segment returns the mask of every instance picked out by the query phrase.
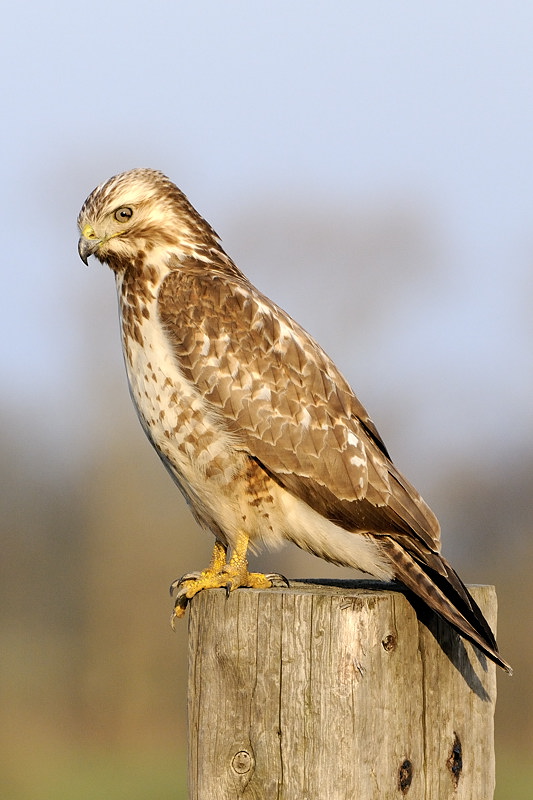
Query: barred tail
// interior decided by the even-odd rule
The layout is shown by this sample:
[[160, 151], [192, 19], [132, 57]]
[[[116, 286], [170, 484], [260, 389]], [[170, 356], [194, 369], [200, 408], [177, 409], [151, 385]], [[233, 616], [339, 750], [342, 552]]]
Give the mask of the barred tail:
[[393, 539], [387, 536], [380, 540], [394, 567], [395, 578], [424, 601], [428, 607], [438, 614], [454, 627], [458, 632], [474, 644], [494, 662], [512, 675], [512, 667], [500, 656], [495, 638], [482, 612], [455, 571], [442, 556], [431, 552], [429, 560], [432, 564], [423, 562], [412, 555]]

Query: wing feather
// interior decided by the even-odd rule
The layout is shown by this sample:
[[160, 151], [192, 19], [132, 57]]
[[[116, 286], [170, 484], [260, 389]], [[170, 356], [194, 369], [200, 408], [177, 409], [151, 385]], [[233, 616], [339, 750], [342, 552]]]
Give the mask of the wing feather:
[[440, 550], [440, 528], [435, 517], [415, 489], [395, 468], [374, 424], [338, 369], [311, 336], [243, 277], [207, 271], [203, 263], [196, 269], [189, 264], [187, 269], [174, 269], [161, 284], [157, 307], [181, 370], [211, 404], [225, 427], [234, 435], [237, 446], [251, 454], [280, 485], [347, 530], [410, 536], [410, 549], [421, 555]]

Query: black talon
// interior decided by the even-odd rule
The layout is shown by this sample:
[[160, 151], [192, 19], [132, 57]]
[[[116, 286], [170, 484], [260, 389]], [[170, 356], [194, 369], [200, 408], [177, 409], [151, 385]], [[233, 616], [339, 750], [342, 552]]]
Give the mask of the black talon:
[[[187, 603], [187, 597], [186, 599], [183, 595], [177, 597], [174, 604], [174, 609], [175, 609], [179, 606], [185, 606]], [[182, 601], [185, 599], [185, 603]]]
[[189, 602], [189, 598], [187, 598], [185, 594], [177, 597], [174, 606], [174, 610], [171, 616], [171, 620], [170, 621], [172, 630], [175, 631], [176, 629], [175, 625], [177, 617], [175, 610], [179, 607], [185, 609]]
[[170, 596], [172, 597], [174, 593], [185, 581], [198, 579], [200, 576], [200, 572], [190, 572], [176, 579], [171, 583], [170, 588]]
[[283, 575], [279, 573], [269, 573], [264, 576], [273, 582], [275, 581], [279, 581], [284, 584], [288, 588], [290, 588], [290, 584], [288, 579]]

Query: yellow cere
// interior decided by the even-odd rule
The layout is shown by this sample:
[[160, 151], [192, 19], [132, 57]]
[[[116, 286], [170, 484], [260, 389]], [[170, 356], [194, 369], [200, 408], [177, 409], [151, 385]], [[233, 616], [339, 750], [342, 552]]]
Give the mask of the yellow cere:
[[82, 236], [87, 239], [95, 239], [96, 235], [94, 230], [92, 226], [88, 224], [86, 224], [82, 230], [81, 233]]

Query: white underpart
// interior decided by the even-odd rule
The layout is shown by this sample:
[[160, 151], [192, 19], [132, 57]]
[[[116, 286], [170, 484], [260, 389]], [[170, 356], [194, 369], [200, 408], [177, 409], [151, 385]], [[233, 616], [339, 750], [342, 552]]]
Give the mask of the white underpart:
[[[315, 511], [303, 501], [277, 486], [278, 501], [276, 505], [279, 515], [279, 530], [284, 532], [284, 536], [306, 551], [330, 561], [364, 571], [380, 579], [389, 580], [393, 578], [393, 570], [391, 564], [383, 554], [375, 538], [360, 532], [354, 533], [344, 530]], [[267, 545], [277, 544], [266, 541]]]

